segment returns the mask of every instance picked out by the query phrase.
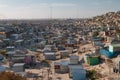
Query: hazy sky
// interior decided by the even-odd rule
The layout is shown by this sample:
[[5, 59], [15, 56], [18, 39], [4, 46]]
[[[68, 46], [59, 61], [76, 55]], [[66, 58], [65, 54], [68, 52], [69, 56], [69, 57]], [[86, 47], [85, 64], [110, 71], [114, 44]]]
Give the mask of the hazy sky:
[[0, 18], [3, 19], [33, 19], [50, 18], [77, 18], [75, 17], [80, 18], [85, 18], [94, 16], [98, 15], [103, 14], [106, 12], [113, 11], [119, 11], [120, 9], [120, 0], [0, 0]]

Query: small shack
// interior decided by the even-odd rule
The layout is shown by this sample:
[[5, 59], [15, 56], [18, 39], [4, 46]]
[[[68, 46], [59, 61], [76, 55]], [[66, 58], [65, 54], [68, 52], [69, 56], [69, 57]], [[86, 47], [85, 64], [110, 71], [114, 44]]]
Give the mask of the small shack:
[[10, 60], [14, 54], [15, 56], [16, 52], [14, 51], [10, 51], [5, 54], [7, 55]]
[[99, 64], [99, 56], [95, 54], [86, 54], [84, 58], [85, 62], [90, 65], [95, 65]]
[[55, 60], [56, 58], [56, 52], [44, 52], [44, 56], [45, 60]]
[[72, 55], [74, 56], [70, 56], [70, 64], [78, 64], [79, 62], [79, 56]]
[[11, 34], [10, 37], [11, 40], [15, 40], [19, 39], [20, 34]]
[[56, 73], [68, 73], [69, 71], [69, 60], [62, 60], [58, 62], [54, 62], [54, 68]]
[[5, 48], [7, 49], [5, 50], [10, 51], [14, 51], [15, 50], [15, 46], [9, 46]]
[[25, 67], [29, 68], [30, 67], [34, 67], [36, 64], [36, 56], [32, 54], [26, 54], [24, 61], [25, 61]]
[[69, 56], [70, 53], [69, 50], [63, 50], [58, 52], [60, 52], [61, 59], [62, 58], [70, 57]]
[[83, 68], [81, 65], [69, 65], [69, 77], [73, 79], [71, 80], [86, 80], [86, 70], [84, 69]]
[[12, 56], [12, 62], [17, 63], [24, 63], [25, 61], [25, 55], [21, 54], [16, 54]]
[[22, 40], [18, 40], [14, 42], [16, 43], [15, 44], [16, 48], [20, 49], [20, 47], [21, 49], [24, 44], [24, 41]]
[[15, 72], [24, 72], [25, 70], [25, 63], [16, 63], [12, 66], [12, 70]]
[[61, 63], [61, 68], [60, 66], [61, 70], [61, 73], [68, 73], [69, 71], [69, 62], [70, 64], [69, 60], [62, 60]]

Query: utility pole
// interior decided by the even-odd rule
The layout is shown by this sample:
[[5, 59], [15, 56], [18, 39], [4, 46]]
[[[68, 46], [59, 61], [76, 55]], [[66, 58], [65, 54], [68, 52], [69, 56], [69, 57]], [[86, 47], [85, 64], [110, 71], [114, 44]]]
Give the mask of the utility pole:
[[53, 8], [51, 4], [50, 9], [50, 19], [52, 19], [53, 13]]

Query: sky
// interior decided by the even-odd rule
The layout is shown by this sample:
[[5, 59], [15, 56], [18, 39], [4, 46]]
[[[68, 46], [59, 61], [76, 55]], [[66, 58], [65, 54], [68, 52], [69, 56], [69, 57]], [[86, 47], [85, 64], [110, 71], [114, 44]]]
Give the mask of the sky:
[[107, 12], [120, 11], [120, 0], [0, 0], [0, 19], [38, 19], [55, 18], [88, 18], [99, 15], [104, 14]]

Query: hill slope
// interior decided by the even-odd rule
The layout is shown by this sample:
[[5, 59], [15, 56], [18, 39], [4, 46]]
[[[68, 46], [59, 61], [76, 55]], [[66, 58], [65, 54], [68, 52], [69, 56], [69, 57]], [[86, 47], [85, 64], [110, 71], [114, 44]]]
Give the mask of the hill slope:
[[116, 12], [110, 12], [100, 16], [92, 17], [94, 18], [84, 20], [84, 22], [80, 25], [84, 26], [82, 25], [87, 26], [107, 26], [120, 27], [120, 11]]

